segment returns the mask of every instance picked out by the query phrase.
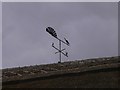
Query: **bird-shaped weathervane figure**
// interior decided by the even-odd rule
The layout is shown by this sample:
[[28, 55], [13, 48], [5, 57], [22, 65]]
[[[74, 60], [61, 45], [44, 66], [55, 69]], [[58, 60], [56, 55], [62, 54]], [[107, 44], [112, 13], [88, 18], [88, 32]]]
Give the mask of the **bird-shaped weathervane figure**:
[[54, 53], [56, 54], [59, 53], [59, 57], [60, 61], [57, 63], [61, 63], [61, 54], [62, 54], [67, 57], [68, 57], [68, 52], [64, 53], [63, 51], [66, 49], [61, 49], [61, 42], [69, 46], [70, 46], [70, 44], [66, 38], [64, 38], [65, 41], [62, 40], [58, 38], [57, 34], [53, 28], [51, 27], [47, 27], [46, 30], [47, 32], [58, 40], [59, 40], [59, 49], [54, 46], [54, 43], [52, 43], [52, 47], [56, 49], [58, 51]]

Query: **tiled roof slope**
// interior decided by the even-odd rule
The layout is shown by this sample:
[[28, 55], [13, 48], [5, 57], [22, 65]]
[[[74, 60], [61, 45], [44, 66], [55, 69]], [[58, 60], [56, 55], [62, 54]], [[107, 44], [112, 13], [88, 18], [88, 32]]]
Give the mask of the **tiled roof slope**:
[[111, 57], [95, 58], [91, 59], [79, 60], [72, 61], [59, 63], [50, 64], [42, 65], [26, 66], [22, 67], [11, 68], [3, 69], [2, 72], [2, 81], [5, 82], [9, 81], [22, 80], [34, 78], [40, 77], [44, 77], [52, 75], [59, 74], [72, 73], [83, 72], [87, 71], [100, 69], [105, 68], [113, 68], [111, 67], [118, 68], [120, 65], [120, 57], [118, 56], [113, 56], [115, 57]]

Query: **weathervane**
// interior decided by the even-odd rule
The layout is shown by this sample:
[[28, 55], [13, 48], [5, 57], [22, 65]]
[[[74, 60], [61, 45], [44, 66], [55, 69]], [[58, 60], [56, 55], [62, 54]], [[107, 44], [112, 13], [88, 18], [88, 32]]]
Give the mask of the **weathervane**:
[[60, 61], [57, 63], [61, 63], [61, 54], [62, 54], [67, 57], [68, 57], [68, 52], [64, 52], [66, 53], [62, 52], [66, 49], [61, 49], [61, 42], [64, 44], [68, 45], [69, 46], [70, 46], [70, 42], [69, 44], [68, 39], [67, 41], [65, 37], [64, 39], [65, 41], [62, 40], [58, 38], [56, 33], [54, 29], [50, 27], [48, 27], [47, 26], [46, 31], [58, 40], [59, 40], [59, 49], [54, 46], [54, 43], [52, 43], [52, 47], [56, 49], [58, 51], [54, 53], [56, 54], [59, 53], [59, 57]]

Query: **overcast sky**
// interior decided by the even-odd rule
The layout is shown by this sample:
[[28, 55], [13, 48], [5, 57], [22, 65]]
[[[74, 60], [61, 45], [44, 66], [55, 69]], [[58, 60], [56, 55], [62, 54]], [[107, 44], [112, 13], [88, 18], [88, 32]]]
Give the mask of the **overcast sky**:
[[0, 1], [0, 70], [2, 67], [2, 3]]
[[62, 56], [62, 61], [80, 60], [82, 59], [98, 57], [113, 56], [117, 56], [118, 54], [118, 9], [117, 2], [111, 3], [110, 2], [106, 3], [95, 2], [93, 3], [86, 2], [86, 3], [79, 2], [75, 3], [61, 3], [59, 2], [55, 3], [49, 2], [51, 3], [44, 3], [40, 2], [34, 3], [24, 3], [26, 2], [21, 3], [19, 2], [13, 3], [5, 2], [7, 3], [2, 3], [2, 16], [3, 20], [2, 25], [2, 43], [3, 47], [2, 56], [2, 64], [3, 68], [11, 67], [41, 64], [52, 63], [57, 63], [59, 59], [59, 54], [55, 54], [56, 50], [55, 49], [51, 47], [51, 43], [54, 42], [56, 47], [58, 47], [58, 41], [53, 37], [47, 33], [45, 29], [49, 26], [53, 27], [58, 35], [63, 41], [65, 36], [68, 39], [70, 43], [70, 47], [66, 46], [67, 45], [62, 44], [62, 48], [66, 48], [66, 51], [68, 51], [68, 58], [64, 56]]

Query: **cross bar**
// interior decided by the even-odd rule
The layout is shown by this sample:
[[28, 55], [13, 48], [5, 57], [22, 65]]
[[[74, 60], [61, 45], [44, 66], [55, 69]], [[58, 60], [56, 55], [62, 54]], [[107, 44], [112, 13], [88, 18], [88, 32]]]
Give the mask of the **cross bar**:
[[62, 40], [57, 37], [55, 38], [57, 39], [63, 43], [69, 46], [69, 44], [68, 44]]
[[62, 51], [66, 50], [64, 49], [60, 50], [57, 48], [52, 44], [53, 45], [51, 46], [57, 50], [59, 51], [54, 54], [59, 53], [61, 53], [66, 56], [68, 57], [67, 54], [63, 53]]

